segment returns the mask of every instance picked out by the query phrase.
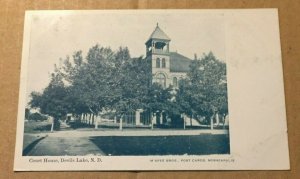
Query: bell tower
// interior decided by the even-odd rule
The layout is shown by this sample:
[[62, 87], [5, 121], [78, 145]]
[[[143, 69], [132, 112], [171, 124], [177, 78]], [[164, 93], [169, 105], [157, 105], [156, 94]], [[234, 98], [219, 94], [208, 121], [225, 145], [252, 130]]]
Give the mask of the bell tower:
[[153, 83], [157, 83], [161, 85], [165, 88], [169, 86], [170, 82], [170, 59], [169, 44], [171, 40], [160, 28], [157, 22], [157, 25], [155, 29], [152, 33], [149, 38], [145, 43], [146, 47], [146, 60], [149, 60], [151, 63], [153, 79], [152, 80]]

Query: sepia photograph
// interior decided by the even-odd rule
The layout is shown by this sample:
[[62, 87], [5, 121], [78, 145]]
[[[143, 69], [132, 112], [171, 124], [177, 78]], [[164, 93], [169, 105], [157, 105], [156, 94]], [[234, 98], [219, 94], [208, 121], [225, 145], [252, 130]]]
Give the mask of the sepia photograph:
[[[109, 11], [30, 11], [26, 13], [22, 63], [21, 86], [22, 93], [20, 97], [17, 140], [16, 153], [33, 165], [55, 163], [59, 164], [72, 163], [100, 163], [111, 158], [126, 157], [144, 157], [153, 164], [170, 162], [178, 165], [172, 169], [186, 169], [186, 166], [180, 168], [182, 161], [193, 165], [192, 161], [200, 163], [234, 163], [236, 159], [232, 155], [231, 122], [241, 118], [232, 119], [229, 108], [228, 65], [228, 49], [233, 47], [228, 41], [228, 19], [222, 11], [206, 11], [200, 12], [180, 10], [168, 11], [118, 11]], [[115, 166], [111, 169], [123, 169]], [[111, 168], [104, 167], [106, 171]]]
[[[221, 17], [200, 20], [194, 19], [195, 23], [189, 22], [190, 28], [182, 22], [174, 22], [177, 17], [166, 17], [155, 14], [142, 17], [128, 14], [126, 20], [133, 23], [122, 23], [124, 17], [107, 17], [102, 19], [97, 16], [87, 17], [84, 27], [80, 25], [84, 22], [78, 20], [77, 16], [64, 16], [50, 17], [55, 24], [50, 25], [46, 17], [33, 16], [31, 38], [36, 39], [31, 46], [27, 103], [25, 110], [23, 152], [24, 156], [100, 155], [177, 155], [230, 154], [229, 129], [225, 49], [224, 24]], [[178, 142], [183, 145], [178, 148]], [[64, 38], [71, 38], [67, 42]]]

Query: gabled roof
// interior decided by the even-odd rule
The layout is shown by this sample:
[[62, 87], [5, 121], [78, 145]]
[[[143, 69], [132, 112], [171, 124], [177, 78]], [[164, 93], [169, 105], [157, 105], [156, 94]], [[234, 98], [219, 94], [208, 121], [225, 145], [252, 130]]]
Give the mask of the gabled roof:
[[191, 64], [192, 60], [176, 52], [170, 52], [170, 72], [188, 72], [190, 68], [189, 65]]
[[157, 39], [170, 41], [171, 39], [159, 28], [158, 23], [155, 29], [152, 33], [147, 41], [149, 41], [151, 39]]

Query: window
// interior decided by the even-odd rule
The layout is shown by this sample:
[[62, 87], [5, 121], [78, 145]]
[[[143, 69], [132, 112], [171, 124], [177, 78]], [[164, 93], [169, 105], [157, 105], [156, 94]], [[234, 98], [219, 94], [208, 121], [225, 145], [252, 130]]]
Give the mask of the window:
[[178, 81], [176, 77], [173, 77], [173, 86], [176, 87], [178, 86]]
[[166, 61], [164, 57], [162, 60], [162, 68], [166, 68]]
[[156, 60], [156, 68], [160, 68], [160, 59], [158, 57]]
[[162, 86], [164, 89], [166, 86], [166, 78], [164, 74], [160, 73], [156, 76], [156, 82]]

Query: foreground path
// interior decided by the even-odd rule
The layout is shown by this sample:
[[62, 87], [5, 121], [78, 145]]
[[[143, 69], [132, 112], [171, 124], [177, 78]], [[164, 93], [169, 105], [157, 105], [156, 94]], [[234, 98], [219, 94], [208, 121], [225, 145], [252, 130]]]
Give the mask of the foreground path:
[[78, 138], [74, 137], [64, 137], [62, 136], [58, 138], [59, 137], [54, 137], [48, 136], [35, 145], [27, 154], [29, 156], [64, 156], [66, 155], [71, 156], [98, 155], [103, 155], [103, 153], [94, 143], [89, 140], [89, 138], [83, 137]]

